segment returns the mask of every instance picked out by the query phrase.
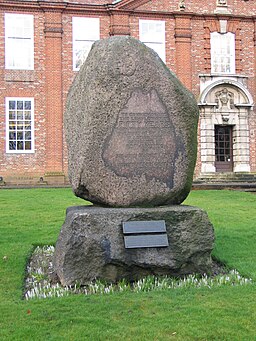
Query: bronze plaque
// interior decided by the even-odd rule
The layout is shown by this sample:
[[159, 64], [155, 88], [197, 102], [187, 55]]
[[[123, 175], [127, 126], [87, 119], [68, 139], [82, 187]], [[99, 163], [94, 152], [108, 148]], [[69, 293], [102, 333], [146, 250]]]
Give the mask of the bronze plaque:
[[155, 178], [167, 183], [172, 182], [173, 174], [173, 164], [176, 149], [175, 132], [167, 110], [155, 89], [145, 94], [141, 89], [135, 89], [124, 107], [118, 115], [116, 123], [111, 134], [106, 140], [104, 144], [102, 157], [106, 165], [112, 169], [118, 176], [129, 177], [145, 175], [147, 179]]

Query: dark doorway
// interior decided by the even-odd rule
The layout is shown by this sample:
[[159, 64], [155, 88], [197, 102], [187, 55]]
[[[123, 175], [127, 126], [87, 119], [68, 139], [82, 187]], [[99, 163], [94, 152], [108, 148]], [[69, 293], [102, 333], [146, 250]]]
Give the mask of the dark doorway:
[[232, 172], [233, 170], [233, 153], [232, 132], [232, 126], [224, 126], [216, 125], [215, 128], [215, 162], [216, 172]]

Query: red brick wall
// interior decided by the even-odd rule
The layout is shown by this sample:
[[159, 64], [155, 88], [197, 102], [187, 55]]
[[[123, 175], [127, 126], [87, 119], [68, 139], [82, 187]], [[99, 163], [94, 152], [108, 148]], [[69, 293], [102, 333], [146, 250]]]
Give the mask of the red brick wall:
[[[0, 19], [0, 34], [1, 38], [0, 53], [1, 57], [0, 62], [0, 89], [1, 93], [0, 110], [0, 172], [1, 176], [9, 175], [13, 177], [30, 176], [34, 175], [38, 178], [44, 174], [45, 170], [45, 157], [47, 152], [45, 143], [46, 133], [46, 106], [45, 83], [45, 46], [43, 37], [44, 21], [44, 14], [40, 11], [34, 11], [34, 23], [36, 28], [34, 32], [35, 51], [34, 58], [34, 70], [29, 71], [9, 70], [5, 70], [4, 51], [4, 12], [1, 12]], [[35, 103], [35, 154], [6, 154], [5, 139], [5, 97], [34, 97]], [[20, 13], [31, 14], [26, 10], [17, 12]], [[9, 9], [8, 13], [13, 13]]]
[[63, 170], [62, 162], [63, 158], [63, 150], [62, 127], [63, 117], [62, 113], [63, 109], [62, 104], [62, 81], [63, 83], [62, 74], [62, 16], [60, 11], [45, 11], [45, 26], [44, 30], [45, 44], [45, 52], [46, 60], [45, 64], [46, 68], [45, 75], [46, 80], [45, 84], [47, 112], [46, 113], [46, 146], [47, 150], [46, 157], [46, 172], [62, 172]]
[[[248, 76], [248, 87], [255, 100], [256, 86], [256, 78], [255, 74], [256, 64], [256, 10], [255, 1], [228, 0], [227, 15], [214, 14], [216, 7], [216, 0], [210, 0], [202, 6], [202, 0], [185, 1], [185, 10], [179, 10], [179, 1], [164, 0], [160, 1], [124, 0], [115, 5], [99, 6], [110, 2], [106, 1], [85, 0], [64, 2], [59, 1], [40, 4], [36, 1], [25, 2], [0, 0], [0, 151], [0, 176], [33, 177], [38, 178], [46, 173], [67, 173], [67, 153], [63, 129], [63, 113], [68, 90], [76, 73], [72, 66], [72, 16], [96, 17], [100, 19], [100, 38], [105, 38], [112, 34], [129, 34], [139, 39], [139, 19], [166, 20], [166, 62], [168, 67], [175, 72], [184, 84], [191, 89], [197, 98], [200, 92], [199, 87], [199, 74], [210, 72], [210, 31], [219, 30], [219, 19], [228, 20], [228, 30], [236, 34], [236, 59], [237, 73]], [[19, 71], [5, 70], [4, 61], [4, 12], [17, 13], [29, 13], [34, 15], [35, 29], [35, 67], [33, 71]], [[5, 97], [17, 97], [35, 97], [35, 154], [5, 154]], [[249, 119], [250, 134], [251, 171], [256, 171], [256, 119], [255, 111], [251, 111]], [[197, 167], [198, 173], [200, 168], [200, 156]]]
[[[246, 1], [242, 0], [227, 0], [227, 11], [234, 16], [242, 16], [240, 15], [248, 16], [255, 15], [256, 11], [255, 0], [250, 0]], [[216, 9], [217, 0], [212, 0], [205, 2], [201, 0], [185, 0], [185, 12], [188, 12], [200, 14], [213, 14]], [[138, 7], [139, 10], [156, 11], [171, 12], [179, 10], [179, 5], [180, 1], [166, 0], [162, 0], [160, 1], [149, 1], [143, 5]]]

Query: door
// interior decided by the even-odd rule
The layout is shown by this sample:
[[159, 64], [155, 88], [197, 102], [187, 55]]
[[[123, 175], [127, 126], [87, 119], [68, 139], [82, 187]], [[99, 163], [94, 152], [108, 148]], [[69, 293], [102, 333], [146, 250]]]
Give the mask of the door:
[[232, 126], [228, 126], [216, 125], [215, 128], [215, 164], [216, 172], [232, 172], [233, 170], [233, 153], [232, 132]]

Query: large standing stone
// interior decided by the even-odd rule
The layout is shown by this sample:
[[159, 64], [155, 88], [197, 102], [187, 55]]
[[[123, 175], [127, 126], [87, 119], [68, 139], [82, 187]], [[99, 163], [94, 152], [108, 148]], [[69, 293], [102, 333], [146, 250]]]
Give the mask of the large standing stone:
[[[77, 281], [81, 284], [86, 284], [95, 279], [102, 279], [115, 282], [123, 278], [134, 280], [147, 275], [172, 275], [177, 276], [192, 273], [204, 273], [211, 272], [211, 254], [214, 239], [213, 228], [205, 212], [195, 207], [174, 205], [169, 207], [145, 208], [102, 208], [81, 206], [67, 209], [66, 221], [63, 226], [56, 245], [55, 258], [54, 262], [56, 271], [63, 285], [74, 285]], [[122, 222], [154, 221], [157, 220], [165, 220], [169, 247], [152, 247], [129, 249], [125, 248]]]
[[[200, 273], [211, 271], [211, 254], [214, 238], [212, 226], [204, 212], [198, 208], [166, 204], [178, 204], [185, 199], [190, 190], [196, 157], [198, 109], [193, 96], [187, 91], [153, 51], [135, 39], [128, 37], [113, 37], [94, 44], [86, 62], [75, 79], [68, 96], [65, 118], [66, 134], [69, 158], [69, 175], [75, 194], [94, 203], [110, 206], [125, 206], [116, 208], [90, 207], [79, 207], [69, 208], [56, 245], [54, 265], [57, 274], [62, 284], [71, 285], [77, 281], [84, 285], [95, 279], [114, 281], [124, 278], [134, 280], [149, 274], [162, 275], [182, 275], [195, 272]], [[144, 206], [143, 208], [131, 208], [126, 206]], [[159, 206], [165, 204], [166, 206], [145, 208], [145, 206]]]
[[190, 191], [196, 158], [198, 110], [196, 102], [192, 95], [170, 71], [154, 52], [136, 39], [129, 37], [112, 37], [95, 43], [86, 61], [74, 81], [68, 96], [65, 117], [65, 127], [69, 158], [69, 174], [72, 186], [76, 195], [95, 203], [111, 206], [157, 206], [165, 204], [179, 204], [184, 200]]

